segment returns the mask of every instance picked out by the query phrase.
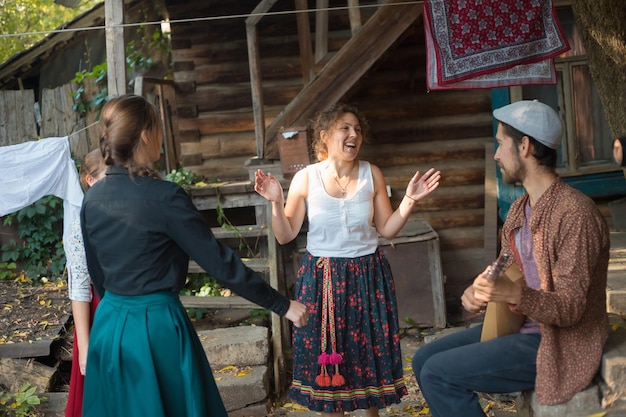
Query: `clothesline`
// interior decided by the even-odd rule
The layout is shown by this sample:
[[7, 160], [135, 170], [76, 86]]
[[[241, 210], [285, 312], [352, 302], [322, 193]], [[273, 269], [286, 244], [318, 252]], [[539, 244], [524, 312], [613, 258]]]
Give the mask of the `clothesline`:
[[90, 124], [89, 125], [78, 130], [69, 134], [68, 137], [71, 137], [76, 135], [98, 124], [100, 122], [98, 121], [97, 121]]
[[[201, 17], [195, 18], [178, 19], [163, 21], [164, 20], [157, 21], [130, 23], [77, 28], [70, 28], [42, 31], [24, 32], [8, 34], [0, 34], [0, 38], [17, 37], [31, 35], [45, 35], [61, 33], [120, 28], [127, 28], [143, 26], [160, 25], [164, 23], [173, 24], [198, 22], [215, 21], [246, 18], [251, 17], [259, 17], [284, 15], [324, 11], [334, 11], [347, 10], [353, 7], [349, 6], [337, 6], [339, 7], [316, 8], [301, 10], [294, 10], [259, 13], [253, 13], [230, 15]], [[384, 6], [395, 6], [411, 4], [422, 4], [425, 0], [416, 0], [399, 3], [373, 4], [356, 6], [357, 9], [363, 9]]]

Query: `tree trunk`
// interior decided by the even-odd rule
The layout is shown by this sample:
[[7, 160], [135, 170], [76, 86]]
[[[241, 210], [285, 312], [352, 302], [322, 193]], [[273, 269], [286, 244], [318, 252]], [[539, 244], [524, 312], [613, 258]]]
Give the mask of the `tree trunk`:
[[572, 8], [576, 23], [581, 32], [589, 60], [590, 72], [598, 90], [613, 137], [626, 136], [626, 71], [626, 9], [626, 0], [572, 0]]

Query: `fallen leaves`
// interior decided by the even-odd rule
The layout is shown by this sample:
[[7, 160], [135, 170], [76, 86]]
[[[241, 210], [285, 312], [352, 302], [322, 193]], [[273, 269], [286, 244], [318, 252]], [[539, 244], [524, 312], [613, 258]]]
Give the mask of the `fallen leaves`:
[[58, 337], [61, 327], [64, 326], [71, 312], [71, 305], [67, 293], [67, 288], [64, 281], [60, 280], [35, 286], [30, 283], [17, 279], [13, 281], [0, 281], [0, 338], [0, 344], [25, 343], [31, 343], [45, 339], [53, 340]]
[[[242, 377], [246, 376], [251, 372], [252, 368], [247, 366], [241, 367], [231, 365], [224, 367], [219, 370], [214, 372], [216, 374], [222, 374], [229, 373], [236, 377]], [[220, 380], [219, 376], [216, 380]]]

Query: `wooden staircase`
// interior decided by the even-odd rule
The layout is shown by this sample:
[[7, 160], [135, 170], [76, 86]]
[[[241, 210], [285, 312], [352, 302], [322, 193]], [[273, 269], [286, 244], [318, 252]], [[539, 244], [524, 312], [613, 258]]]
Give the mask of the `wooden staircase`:
[[[227, 230], [223, 228], [212, 228], [213, 233], [217, 239], [223, 242], [242, 239], [257, 239], [262, 242], [259, 246], [259, 257], [241, 258], [246, 265], [266, 277], [270, 285], [282, 294], [287, 294], [287, 289], [284, 280], [279, 276], [278, 269], [277, 243], [271, 228], [271, 204], [255, 192], [251, 181], [227, 183], [216, 187], [192, 187], [189, 192], [195, 206], [201, 211], [206, 210], [254, 207], [256, 224], [236, 226], [236, 230]], [[290, 338], [289, 325], [285, 319], [271, 313], [271, 332], [272, 356], [274, 375], [274, 388], [277, 395], [281, 394], [287, 380], [287, 374], [285, 354], [285, 348], [289, 343]], [[240, 296], [223, 297], [217, 296], [202, 297], [194, 296], [181, 296], [181, 301], [186, 308], [231, 309], [246, 309], [261, 308]], [[195, 261], [190, 261], [189, 268], [189, 273], [197, 273], [204, 272]]]
[[[262, 138], [265, 142], [262, 147], [257, 145], [257, 149], [262, 149], [259, 158], [279, 159], [276, 137], [282, 129], [305, 124], [318, 111], [340, 100], [399, 38], [422, 13], [422, 4], [413, 2], [405, 4], [401, 1], [388, 1], [386, 6], [382, 6], [326, 64], [321, 70], [279, 114], [265, 131], [265, 135], [256, 134], [257, 141]], [[254, 72], [258, 65], [254, 63], [255, 55], [250, 55], [252, 91], [261, 91], [260, 85], [260, 76]], [[262, 96], [260, 100], [261, 106], [253, 105], [255, 111], [255, 120], [263, 120], [262, 116], [256, 114], [262, 111]], [[300, 33], [300, 37], [306, 40], [309, 35]], [[259, 85], [255, 87], [255, 80]], [[301, 41], [301, 45], [307, 43]]]

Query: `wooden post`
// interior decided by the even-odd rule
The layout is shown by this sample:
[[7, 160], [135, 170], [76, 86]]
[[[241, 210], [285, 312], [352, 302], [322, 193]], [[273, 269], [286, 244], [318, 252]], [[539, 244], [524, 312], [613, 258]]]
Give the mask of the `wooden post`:
[[490, 263], [494, 261], [498, 254], [498, 221], [497, 198], [497, 179], [496, 172], [497, 168], [494, 158], [494, 143], [485, 143], [485, 178], [484, 228], [484, 259], [486, 263]]
[[353, 36], [360, 31], [362, 25], [361, 20], [361, 16], [359, 6], [359, 0], [348, 0], [349, 14], [350, 23], [351, 27], [351, 32]]
[[124, 18], [124, 0], [105, 0], [106, 50], [107, 61], [108, 65], [107, 69], [108, 77], [108, 91], [109, 97], [114, 97], [125, 94], [127, 85], [126, 76], [125, 50], [124, 31], [122, 26]]
[[314, 76], [313, 69], [313, 62], [311, 41], [309, 19], [308, 12], [303, 12], [308, 10], [307, 0], [296, 0], [295, 5], [298, 12], [296, 16], [297, 22], [300, 53], [303, 79], [304, 85], [308, 84]]
[[277, 0], [262, 0], [255, 8], [246, 20], [246, 31], [248, 51], [252, 101], [255, 131], [257, 158], [261, 160], [265, 157], [264, 147], [265, 143], [265, 126], [264, 105], [262, 91], [260, 59], [256, 25], [261, 18], [260, 14], [267, 12]]
[[315, 47], [315, 63], [317, 63], [325, 57], [328, 51], [328, 0], [317, 0], [316, 3], [317, 12], [316, 10]]

